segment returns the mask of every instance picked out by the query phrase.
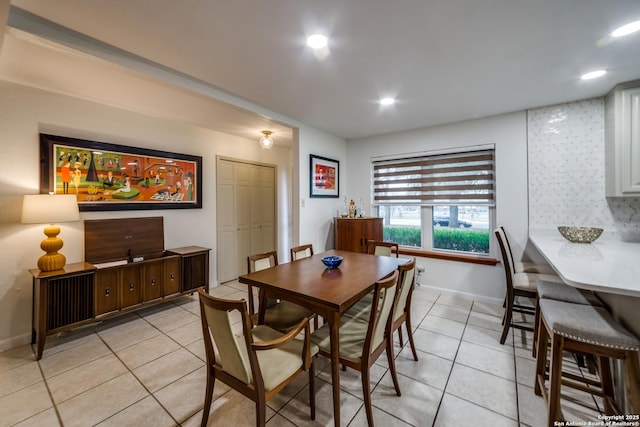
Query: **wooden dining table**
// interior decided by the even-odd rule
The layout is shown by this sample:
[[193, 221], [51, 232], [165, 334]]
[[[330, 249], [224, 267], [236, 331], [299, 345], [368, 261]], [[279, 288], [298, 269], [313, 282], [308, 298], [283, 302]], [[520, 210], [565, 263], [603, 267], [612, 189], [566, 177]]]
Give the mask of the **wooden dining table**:
[[[370, 255], [348, 251], [330, 250], [296, 261], [280, 264], [271, 268], [240, 276], [238, 281], [249, 285], [259, 287], [263, 297], [277, 298], [293, 302], [311, 310], [325, 319], [330, 329], [331, 365], [334, 418], [334, 425], [340, 425], [340, 384], [339, 349], [339, 328], [341, 315], [365, 295], [372, 290], [376, 282], [393, 273], [399, 265], [405, 263], [408, 259]], [[343, 263], [337, 269], [327, 269], [321, 260], [324, 256], [343, 256]]]

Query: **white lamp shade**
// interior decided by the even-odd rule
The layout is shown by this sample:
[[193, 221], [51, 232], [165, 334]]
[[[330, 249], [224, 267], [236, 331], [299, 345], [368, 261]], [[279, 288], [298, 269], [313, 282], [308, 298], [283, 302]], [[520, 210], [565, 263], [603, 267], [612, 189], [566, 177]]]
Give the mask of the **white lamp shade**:
[[40, 194], [36, 195], [24, 195], [21, 221], [21, 223], [47, 223], [51, 224], [64, 222], [77, 221], [80, 219], [76, 195], [59, 195]]

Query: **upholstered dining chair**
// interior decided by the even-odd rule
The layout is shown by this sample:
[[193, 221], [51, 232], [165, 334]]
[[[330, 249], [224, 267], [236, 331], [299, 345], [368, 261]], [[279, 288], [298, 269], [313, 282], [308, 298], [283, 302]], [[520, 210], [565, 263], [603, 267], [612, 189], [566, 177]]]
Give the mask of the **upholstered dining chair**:
[[370, 254], [384, 256], [392, 256], [399, 257], [399, 245], [394, 242], [381, 241], [375, 240], [367, 240], [367, 254]]
[[[249, 311], [255, 324], [262, 323], [280, 331], [286, 331], [294, 327], [303, 319], [309, 319], [315, 316], [315, 313], [289, 301], [265, 298], [262, 289], [259, 293], [259, 304], [264, 304], [264, 320], [260, 322], [254, 309], [253, 298], [253, 287], [248, 284], [249, 300]], [[251, 273], [273, 267], [278, 264], [277, 253], [274, 251], [264, 253], [251, 255], [248, 258], [248, 272]]]
[[397, 295], [395, 305], [391, 330], [393, 332], [398, 331], [400, 347], [403, 345], [403, 339], [401, 326], [404, 324], [406, 329], [409, 342], [415, 362], [418, 358], [413, 337], [411, 321], [411, 302], [415, 279], [416, 263], [416, 259], [414, 258], [406, 263], [399, 266], [398, 269], [399, 274]]
[[314, 254], [313, 249], [313, 244], [305, 244], [303, 245], [295, 246], [290, 249], [291, 255], [291, 260], [293, 261], [309, 257]]
[[[535, 316], [535, 307], [533, 302], [537, 297], [537, 292], [536, 288], [538, 280], [542, 280], [553, 282], [562, 283], [562, 281], [557, 275], [519, 272], [516, 272], [513, 262], [513, 257], [511, 256], [504, 231], [501, 227], [497, 227], [494, 232], [499, 244], [504, 266], [506, 283], [505, 312], [503, 318], [503, 329], [500, 341], [501, 345], [505, 342], [510, 328], [514, 328], [533, 332], [535, 329], [527, 324], [518, 323], [513, 320], [513, 313], [519, 313], [527, 315]], [[519, 297], [531, 298], [531, 304], [519, 304]]]
[[[304, 371], [308, 371], [310, 414], [311, 420], [315, 419], [315, 386], [314, 357], [319, 347], [310, 343], [310, 330], [308, 321], [304, 320], [285, 334], [264, 325], [253, 327], [245, 300], [226, 300], [213, 297], [198, 288], [202, 327], [206, 356], [207, 379], [203, 415], [201, 423], [202, 427], [207, 425], [216, 380], [219, 380], [255, 402], [256, 408], [256, 426], [260, 427], [265, 425], [266, 417], [266, 402], [278, 393]], [[229, 315], [236, 310], [241, 314], [242, 328], [242, 336], [234, 336]], [[304, 330], [304, 336], [302, 340], [295, 338]]]
[[[375, 286], [368, 317], [364, 319], [356, 317], [342, 316], [339, 328], [339, 359], [342, 365], [360, 371], [367, 419], [369, 427], [374, 425], [372, 412], [370, 382], [370, 369], [382, 352], [386, 351], [388, 363], [397, 396], [401, 395], [395, 367], [391, 337], [392, 317], [396, 295], [398, 279], [398, 271], [395, 271], [392, 275], [377, 282]], [[312, 333], [311, 341], [319, 347], [319, 353], [330, 358], [330, 332], [327, 324]]]

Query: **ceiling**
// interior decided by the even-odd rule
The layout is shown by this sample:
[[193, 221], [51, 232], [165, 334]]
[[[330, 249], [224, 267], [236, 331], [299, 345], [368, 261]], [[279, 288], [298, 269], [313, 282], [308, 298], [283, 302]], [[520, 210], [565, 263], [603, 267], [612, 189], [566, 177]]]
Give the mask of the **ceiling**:
[[[603, 95], [617, 83], [640, 78], [640, 33], [614, 40], [608, 34], [620, 25], [640, 19], [640, 0], [324, 0], [59, 0], [12, 0], [10, 4], [53, 22], [186, 75], [252, 103], [343, 138], [350, 139], [465, 120]], [[305, 46], [305, 37], [318, 31], [329, 36], [329, 48], [321, 55]], [[600, 67], [609, 70], [604, 78], [581, 82], [579, 75]], [[392, 107], [381, 108], [376, 101], [383, 96], [395, 96], [398, 102]]]

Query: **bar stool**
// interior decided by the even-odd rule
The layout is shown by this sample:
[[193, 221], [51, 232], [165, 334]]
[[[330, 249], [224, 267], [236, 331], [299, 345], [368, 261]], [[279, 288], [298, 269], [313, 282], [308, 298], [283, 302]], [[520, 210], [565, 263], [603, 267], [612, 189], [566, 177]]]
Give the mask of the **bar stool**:
[[539, 322], [539, 299], [548, 299], [576, 304], [597, 306], [598, 307], [605, 307], [602, 301], [593, 293], [589, 291], [580, 290], [564, 283], [553, 282], [544, 280], [538, 280], [537, 285], [537, 293], [534, 320], [534, 334], [532, 350], [532, 356], [536, 358]]
[[[560, 403], [561, 386], [566, 385], [604, 398], [604, 409], [607, 414], [619, 413], [614, 397], [612, 380], [609, 363], [610, 358], [620, 359], [624, 361], [625, 368], [626, 386], [631, 413], [638, 413], [640, 409], [640, 369], [638, 355], [640, 348], [640, 340], [616, 322], [604, 308], [545, 299], [539, 299], [540, 321], [536, 369], [536, 379], [534, 391], [538, 395], [543, 395], [548, 404], [548, 426], [553, 426], [555, 421], [562, 419]], [[598, 357], [600, 377], [600, 382], [574, 376], [566, 376], [563, 380], [562, 367], [562, 359], [564, 350], [591, 354]], [[549, 372], [549, 390], [545, 389], [547, 356], [547, 349], [549, 337], [551, 338], [551, 356]], [[580, 384], [571, 380], [578, 380], [588, 385]]]

